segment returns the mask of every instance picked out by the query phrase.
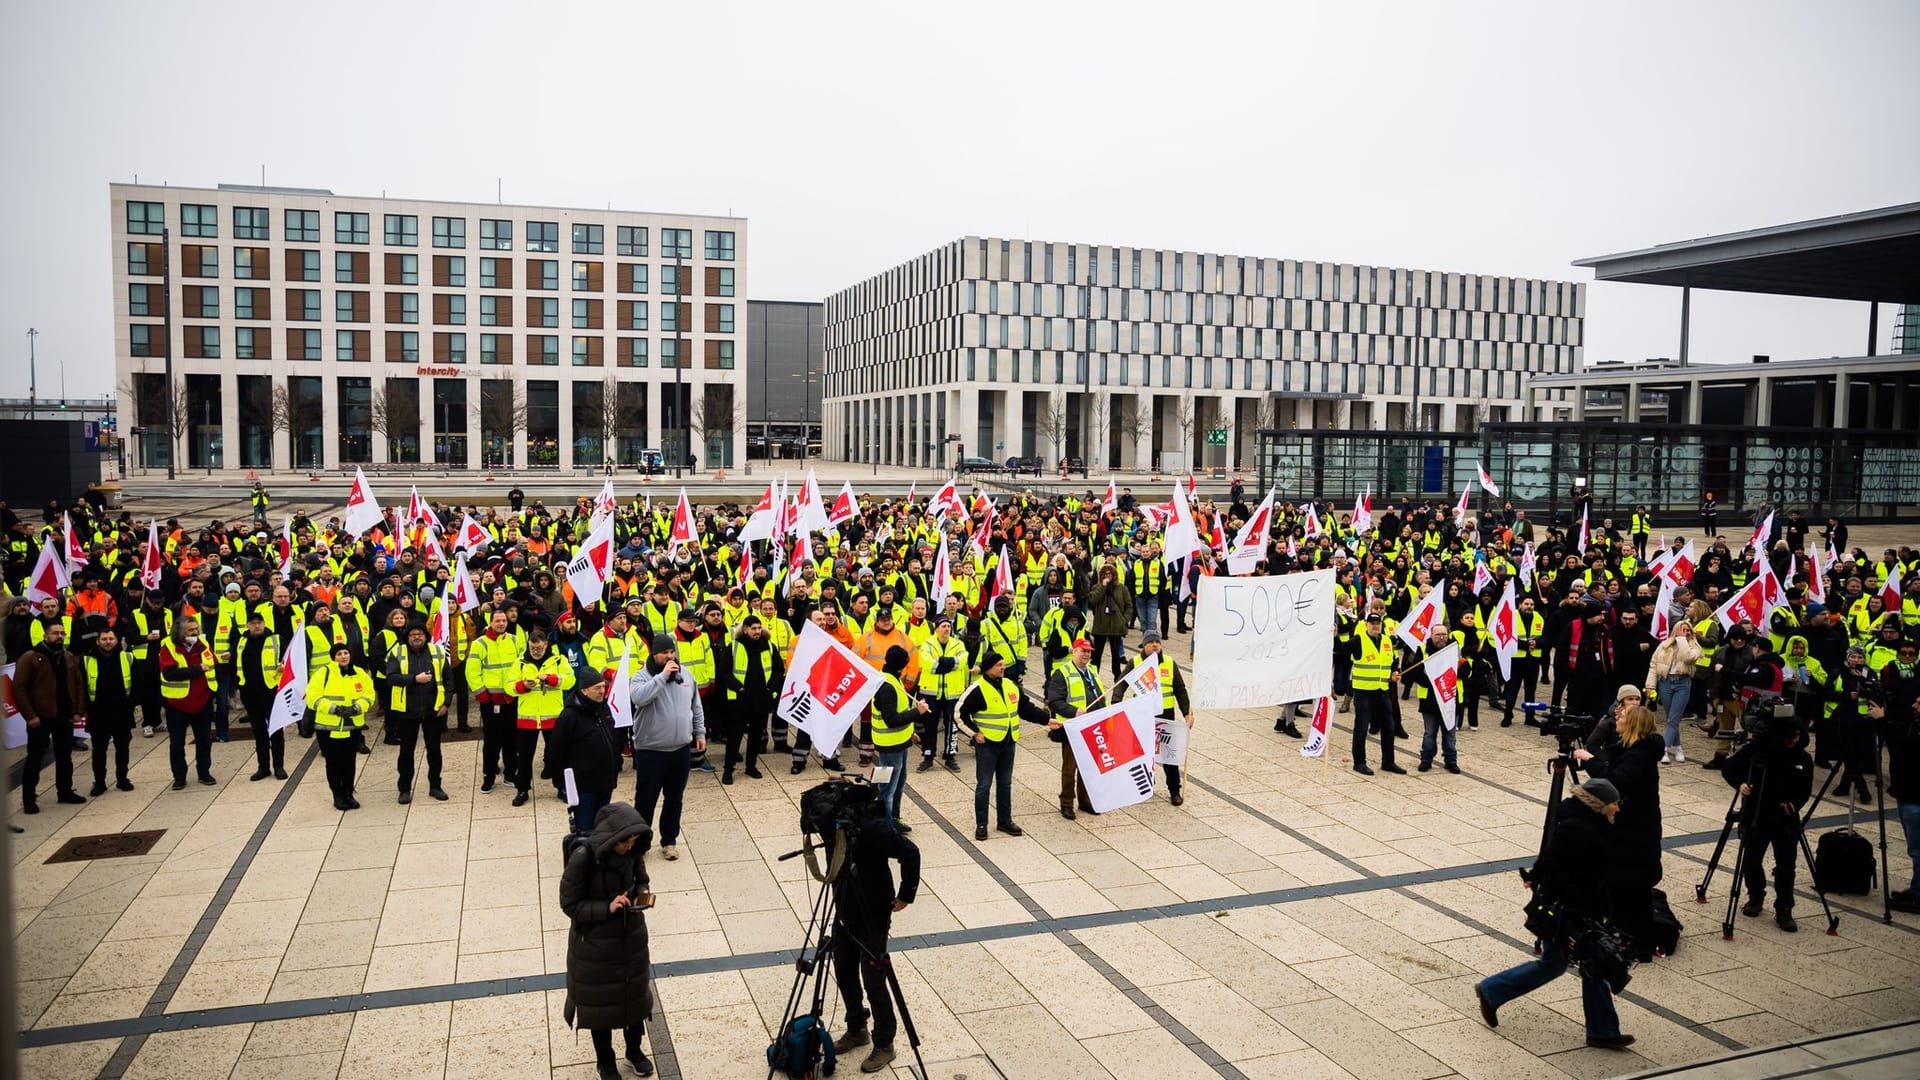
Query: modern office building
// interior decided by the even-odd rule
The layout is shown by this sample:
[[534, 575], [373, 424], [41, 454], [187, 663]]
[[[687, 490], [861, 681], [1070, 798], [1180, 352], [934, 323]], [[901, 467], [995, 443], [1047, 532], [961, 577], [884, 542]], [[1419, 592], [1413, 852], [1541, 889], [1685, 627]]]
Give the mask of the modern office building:
[[1585, 287], [1569, 282], [1096, 245], [971, 237], [953, 242], [835, 294], [826, 303], [825, 455], [835, 459], [923, 466], [965, 455], [1088, 458], [1094, 470], [1228, 466], [1252, 460], [1257, 430], [1308, 428], [1464, 430], [1517, 416], [1531, 375], [1579, 370]]
[[[172, 456], [191, 470], [339, 469], [377, 462], [460, 468], [568, 468], [637, 463], [644, 448], [659, 448], [670, 465], [688, 447], [707, 468], [744, 461], [746, 450], [745, 354], [748, 239], [745, 218], [339, 196], [325, 190], [231, 185], [208, 189], [113, 183], [111, 195], [116, 390], [132, 468], [164, 468]], [[170, 355], [174, 375], [170, 410], [166, 370]]]
[[748, 455], [752, 458], [798, 458], [818, 451], [822, 413], [821, 387], [824, 379], [824, 306], [821, 302], [752, 300], [747, 304], [747, 392]]

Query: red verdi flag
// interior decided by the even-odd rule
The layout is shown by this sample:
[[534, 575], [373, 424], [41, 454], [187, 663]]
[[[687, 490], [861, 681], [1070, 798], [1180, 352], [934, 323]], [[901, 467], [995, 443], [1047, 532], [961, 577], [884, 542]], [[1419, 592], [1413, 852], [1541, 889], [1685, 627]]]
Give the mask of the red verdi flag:
[[1300, 752], [1303, 757], [1314, 758], [1322, 757], [1325, 753], [1332, 712], [1332, 699], [1328, 697], [1321, 697], [1316, 700], [1308, 737], [1301, 747]]

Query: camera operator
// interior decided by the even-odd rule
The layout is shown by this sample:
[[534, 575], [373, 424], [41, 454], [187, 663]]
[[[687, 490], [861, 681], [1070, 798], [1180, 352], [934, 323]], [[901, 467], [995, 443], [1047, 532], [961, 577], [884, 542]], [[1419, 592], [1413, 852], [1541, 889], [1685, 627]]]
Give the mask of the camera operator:
[[1837, 787], [1842, 797], [1851, 789], [1860, 803], [1870, 803], [1872, 796], [1866, 777], [1876, 772], [1878, 752], [1873, 723], [1873, 711], [1885, 706], [1884, 690], [1878, 677], [1867, 667], [1865, 650], [1855, 645], [1846, 652], [1845, 665], [1835, 674], [1830, 687], [1835, 706], [1831, 719], [1832, 729], [1838, 741], [1836, 758], [1837, 766], [1845, 769]]
[[[876, 800], [873, 815], [853, 832], [847, 859], [832, 884], [835, 900], [832, 965], [838, 989], [846, 1005], [847, 1030], [833, 1045], [840, 1055], [870, 1043], [874, 1047], [861, 1066], [862, 1073], [882, 1072], [893, 1061], [896, 1018], [887, 980], [890, 963], [887, 947], [892, 915], [913, 903], [919, 882], [920, 854], [916, 845], [897, 832], [883, 802]], [[888, 860], [899, 861], [902, 873], [897, 893]]]
[[[1549, 983], [1567, 970], [1571, 961], [1568, 941], [1608, 915], [1604, 881], [1608, 831], [1621, 808], [1619, 791], [1606, 779], [1590, 778], [1557, 807], [1554, 831], [1531, 876], [1537, 903], [1554, 903], [1564, 910], [1563, 930], [1544, 936], [1539, 957], [1482, 980], [1475, 988], [1481, 1014], [1489, 1027], [1498, 1027], [1498, 1007]], [[1634, 1043], [1634, 1036], [1621, 1034], [1611, 990], [1603, 980], [1584, 971], [1580, 973], [1587, 1046], [1620, 1050]]]
[[1620, 794], [1621, 809], [1606, 837], [1607, 867], [1605, 878], [1615, 924], [1631, 938], [1641, 960], [1651, 960], [1652, 889], [1662, 880], [1661, 842], [1662, 830], [1658, 768], [1666, 754], [1657, 716], [1623, 687], [1613, 718], [1613, 745], [1601, 756], [1583, 747], [1573, 753], [1590, 775], [1611, 781]]
[[1598, 715], [1605, 707], [1605, 689], [1618, 683], [1613, 636], [1607, 624], [1607, 610], [1603, 604], [1588, 602], [1580, 608], [1576, 619], [1568, 625], [1569, 681], [1567, 707], [1569, 711], [1589, 715]]
[[569, 1026], [588, 1028], [594, 1043], [598, 1080], [620, 1080], [611, 1040], [615, 1028], [624, 1032], [626, 1059], [641, 1077], [650, 1076], [654, 1068], [640, 1048], [644, 1025], [652, 1010], [650, 951], [644, 909], [652, 904], [642, 857], [652, 835], [645, 821], [631, 805], [616, 803], [600, 808], [587, 841], [572, 850], [559, 885], [560, 906], [571, 922], [567, 944], [565, 1018]]
[[[1798, 928], [1793, 916], [1795, 870], [1801, 827], [1799, 811], [1812, 794], [1813, 764], [1804, 747], [1804, 730], [1794, 718], [1768, 720], [1757, 723], [1758, 733], [1729, 757], [1721, 773], [1729, 785], [1737, 787], [1744, 800], [1740, 817], [1745, 847], [1741, 871], [1748, 896], [1741, 913], [1751, 918], [1759, 915], [1764, 908], [1765, 884], [1762, 867], [1768, 847], [1773, 850], [1776, 924], [1784, 931], [1796, 932]], [[1763, 803], [1756, 804], [1751, 780], [1756, 762], [1764, 769]]]

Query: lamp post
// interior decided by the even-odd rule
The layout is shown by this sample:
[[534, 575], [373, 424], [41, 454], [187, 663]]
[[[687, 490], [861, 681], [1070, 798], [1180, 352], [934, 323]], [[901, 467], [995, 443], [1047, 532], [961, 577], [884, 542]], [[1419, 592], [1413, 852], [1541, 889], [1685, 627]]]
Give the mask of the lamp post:
[[[675, 324], [675, 408], [680, 424], [681, 443], [675, 464], [675, 478], [680, 479], [690, 446], [690, 428], [687, 403], [683, 396], [684, 383], [683, 374], [686, 363], [684, 329], [686, 310], [680, 298], [685, 295], [684, 266], [685, 248], [676, 229], [675, 238], [675, 275], [674, 292]], [[686, 243], [690, 245], [690, 231]]]
[[176, 463], [177, 449], [174, 444], [176, 425], [183, 427], [185, 423], [176, 418], [174, 394], [175, 390], [172, 345], [171, 258], [170, 231], [163, 227], [162, 234], [163, 317], [164, 401], [164, 416], [167, 441], [167, 474], [170, 481], [176, 479]]
[[1082, 459], [1082, 479], [1086, 481], [1091, 463], [1091, 376], [1095, 330], [1091, 309], [1091, 301], [1096, 282], [1095, 249], [1090, 249], [1087, 283], [1083, 301], [1087, 328], [1086, 348], [1083, 352], [1083, 394], [1080, 420]]
[[1410, 429], [1418, 433], [1422, 427], [1420, 404], [1421, 380], [1424, 373], [1426, 354], [1425, 338], [1422, 325], [1423, 297], [1414, 297], [1415, 314], [1414, 340], [1415, 364], [1414, 386], [1412, 401], [1412, 415]]
[[30, 357], [30, 378], [29, 419], [37, 419], [37, 361], [35, 343], [38, 333], [37, 329], [30, 327], [26, 333], [29, 339]]

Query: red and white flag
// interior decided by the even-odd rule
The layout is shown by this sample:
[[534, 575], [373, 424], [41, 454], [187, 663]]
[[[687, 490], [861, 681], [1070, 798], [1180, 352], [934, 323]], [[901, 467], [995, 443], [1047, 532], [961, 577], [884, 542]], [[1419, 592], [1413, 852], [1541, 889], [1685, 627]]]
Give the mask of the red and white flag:
[[1098, 814], [1147, 801], [1153, 796], [1156, 786], [1155, 752], [1158, 745], [1154, 721], [1160, 711], [1161, 699], [1156, 697], [1137, 696], [1064, 721], [1065, 740], [1072, 751], [1091, 805]]
[[736, 585], [744, 590], [750, 581], [753, 567], [753, 552], [750, 544], [742, 544], [742, 555], [736, 577]]
[[1227, 553], [1226, 540], [1222, 523], [1217, 514], [1213, 521], [1208, 545], [1218, 558], [1224, 558]]
[[1769, 512], [1766, 518], [1756, 526], [1748, 541], [1747, 546], [1763, 557], [1766, 553], [1766, 541], [1771, 534], [1775, 516], [1774, 512]]
[[446, 595], [443, 599], [443, 606], [457, 606], [457, 610], [464, 612], [475, 610], [479, 607], [479, 597], [464, 562], [456, 562], [450, 579]]
[[417, 523], [425, 523], [437, 529], [442, 528], [442, 524], [426, 500], [420, 496], [416, 486], [411, 487], [406, 517], [402, 525], [403, 530]]
[[[1251, 516], [1237, 532], [1227, 558], [1227, 568], [1229, 575], [1251, 574], [1265, 553], [1272, 521], [1275, 492], [1270, 490]], [[1292, 540], [1289, 536], [1289, 554], [1292, 555]]]
[[1900, 573], [1897, 567], [1890, 570], [1883, 582], [1881, 594], [1885, 611], [1898, 617], [1903, 611]]
[[955, 480], [951, 478], [930, 498], [925, 512], [936, 521], [948, 516], [964, 516], [964, 508], [958, 495]]
[[1321, 524], [1318, 518], [1316, 509], [1310, 501], [1306, 506], [1305, 511], [1304, 535], [1305, 539], [1312, 539], [1321, 532]]
[[1435, 581], [1425, 596], [1420, 598], [1396, 627], [1395, 634], [1412, 649], [1422, 649], [1435, 628], [1443, 619], [1442, 601], [1444, 596], [1444, 581]]
[[1692, 541], [1688, 541], [1684, 548], [1677, 554], [1668, 549], [1668, 556], [1659, 572], [1661, 577], [1678, 587], [1684, 587], [1691, 582], [1696, 566], [1696, 550]]
[[1827, 596], [1826, 579], [1826, 570], [1827, 560], [1817, 546], [1809, 545], [1811, 553], [1809, 560], [1807, 588], [1808, 600], [1825, 605]]
[[75, 531], [68, 512], [62, 511], [62, 530], [65, 559], [69, 576], [77, 575], [88, 563], [89, 558], [85, 545]]
[[1724, 629], [1730, 630], [1741, 622], [1746, 621], [1757, 627], [1763, 626], [1768, 612], [1765, 599], [1765, 580], [1756, 576], [1725, 601], [1714, 614]]
[[826, 531], [831, 525], [813, 470], [809, 468], [796, 503], [795, 527], [808, 531]]
[[491, 542], [491, 536], [468, 514], [464, 514], [458, 533], [454, 536], [453, 551], [456, 556], [466, 553], [484, 553]]
[[1677, 587], [1672, 580], [1663, 576], [1650, 627], [1650, 632], [1656, 641], [1663, 641], [1670, 635], [1672, 628], [1673, 597]]
[[1195, 497], [1197, 493], [1197, 481], [1193, 473], [1189, 471], [1186, 484], [1186, 491], [1189, 498]]
[[293, 567], [293, 547], [291, 531], [292, 516], [290, 515], [284, 519], [282, 533], [278, 543], [278, 569], [281, 582], [285, 582], [291, 579]]
[[1784, 589], [1769, 560], [1757, 554], [1753, 568], [1754, 579], [1763, 584], [1762, 596], [1765, 606], [1765, 614], [1770, 615], [1772, 611], [1785, 603]]
[[1533, 543], [1527, 543], [1523, 549], [1518, 571], [1523, 587], [1531, 589], [1537, 566]]
[[1423, 667], [1430, 684], [1430, 691], [1438, 706], [1444, 726], [1449, 732], [1456, 727], [1456, 708], [1459, 694], [1458, 677], [1459, 647], [1457, 643], [1450, 643], [1446, 648], [1423, 659]]
[[150, 522], [149, 535], [141, 557], [140, 580], [144, 588], [150, 592], [160, 588], [162, 579], [163, 559], [162, 547], [157, 528], [157, 522]]
[[857, 516], [858, 507], [856, 498], [849, 481], [845, 481], [827, 514], [827, 522], [829, 527], [837, 527]]
[[814, 623], [806, 622], [802, 627], [776, 708], [777, 715], [808, 734], [816, 748], [836, 748], [883, 682], [880, 673]]
[[279, 680], [267, 725], [269, 735], [276, 733], [296, 722], [304, 714], [307, 678], [309, 666], [307, 662], [307, 634], [296, 633], [292, 638], [281, 661]]
[[61, 599], [63, 591], [70, 587], [71, 581], [64, 561], [54, 543], [52, 537], [48, 536], [43, 544], [42, 550], [28, 579], [25, 594], [28, 599], [36, 604], [47, 598]]
[[358, 537], [376, 526], [384, 524], [385, 518], [361, 468], [356, 467], [355, 477], [346, 502], [344, 518], [344, 526], [350, 537]]
[[791, 546], [791, 557], [788, 568], [787, 588], [786, 592], [790, 596], [803, 589], [800, 570], [813, 562], [810, 532], [802, 531], [795, 537]]
[[1015, 587], [1010, 554], [1003, 543], [996, 562], [993, 576], [988, 583], [987, 594], [983, 599], [989, 606], [996, 597], [1003, 595], [1013, 598]]
[[1108, 486], [1100, 507], [1102, 515], [1118, 512], [1118, 499], [1116, 483], [1114, 479], [1110, 477]]
[[609, 691], [606, 699], [615, 728], [629, 728], [633, 726], [631, 698], [631, 662], [633, 649], [627, 649], [623, 653], [620, 663], [609, 685]]
[[1333, 709], [1331, 697], [1321, 697], [1316, 699], [1312, 718], [1307, 737], [1300, 749], [1301, 756], [1309, 758], [1319, 758], [1325, 754]]
[[[668, 544], [670, 549], [685, 545], [696, 545], [698, 541], [696, 524], [685, 489], [681, 487], [671, 520], [668, 538]], [[610, 528], [608, 534], [610, 540], [612, 534]]]
[[1589, 520], [1588, 509], [1583, 505], [1576, 547], [1578, 552], [1584, 555], [1589, 543]]
[[936, 537], [937, 554], [931, 581], [932, 600], [935, 612], [943, 612], [952, 588], [952, 577], [949, 559], [949, 546], [943, 537]]
[[1476, 462], [1479, 486], [1489, 494], [1496, 498], [1501, 497], [1501, 490], [1483, 464]]
[[1464, 527], [1467, 519], [1471, 489], [1464, 487], [1453, 510], [1453, 518], [1456, 529]]
[[910, 509], [913, 507], [915, 495], [917, 488], [917, 481], [910, 482], [909, 490], [906, 494], [904, 501], [906, 508]]
[[1352, 514], [1351, 523], [1355, 534], [1362, 534], [1370, 530], [1373, 525], [1371, 509], [1370, 487], [1361, 497], [1357, 497]]
[[1475, 578], [1473, 586], [1473, 591], [1475, 595], [1482, 593], [1486, 588], [1494, 583], [1495, 579], [1487, 563], [1481, 560], [1475, 560]]
[[1141, 656], [1139, 663], [1121, 678], [1130, 687], [1133, 694], [1152, 698], [1155, 702], [1164, 702], [1164, 690], [1160, 683], [1159, 655]]
[[1489, 623], [1486, 629], [1495, 649], [1503, 680], [1511, 677], [1511, 661], [1518, 654], [1519, 645], [1518, 610], [1513, 582], [1508, 580], [1499, 600], [1489, 618]]
[[1163, 550], [1162, 557], [1164, 562], [1170, 563], [1183, 561], [1196, 549], [1206, 546], [1206, 542], [1200, 535], [1188, 501], [1188, 490], [1177, 483], [1173, 486], [1172, 513], [1165, 526], [1162, 539]]
[[605, 583], [610, 574], [615, 544], [612, 519], [606, 519], [590, 533], [575, 556], [567, 565], [566, 576], [578, 602], [585, 608], [600, 603]]

